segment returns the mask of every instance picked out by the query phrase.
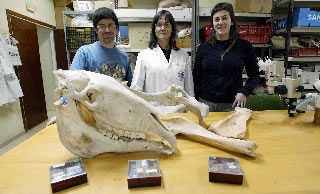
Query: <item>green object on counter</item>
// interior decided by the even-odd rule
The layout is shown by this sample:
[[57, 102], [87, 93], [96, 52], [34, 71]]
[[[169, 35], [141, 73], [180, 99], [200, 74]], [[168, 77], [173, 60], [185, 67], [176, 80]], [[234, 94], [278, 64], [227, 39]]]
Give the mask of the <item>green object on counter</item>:
[[276, 95], [262, 94], [258, 94], [256, 95], [250, 95], [247, 100], [247, 108], [254, 111], [273, 110], [284, 110], [289, 109], [285, 105], [280, 97], [281, 96]]

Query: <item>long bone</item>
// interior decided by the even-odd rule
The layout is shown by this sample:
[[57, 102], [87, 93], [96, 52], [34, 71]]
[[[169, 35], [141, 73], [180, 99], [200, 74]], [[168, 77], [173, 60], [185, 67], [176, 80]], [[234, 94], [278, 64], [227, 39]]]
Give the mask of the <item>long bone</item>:
[[167, 119], [162, 119], [169, 129], [173, 131], [175, 135], [180, 134], [185, 135], [192, 139], [205, 143], [216, 146], [217, 147], [235, 152], [242, 153], [250, 156], [255, 157], [256, 155], [257, 144], [253, 141], [248, 141], [230, 138], [220, 136], [209, 131], [203, 128], [196, 123], [186, 119], [182, 117], [174, 117]]

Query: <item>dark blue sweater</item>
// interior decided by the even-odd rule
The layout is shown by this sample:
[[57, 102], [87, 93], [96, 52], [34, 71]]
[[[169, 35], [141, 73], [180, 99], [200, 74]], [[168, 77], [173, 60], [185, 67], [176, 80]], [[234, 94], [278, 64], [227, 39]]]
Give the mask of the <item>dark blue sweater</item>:
[[[252, 92], [259, 82], [259, 68], [257, 64], [255, 52], [251, 44], [245, 40], [239, 40], [227, 54], [225, 54], [223, 60], [221, 60], [221, 55], [228, 47], [231, 43], [230, 39], [225, 41], [216, 41], [215, 47], [210, 43], [204, 43], [200, 45], [197, 51], [193, 72], [195, 96], [197, 99], [200, 97], [206, 100], [218, 103], [232, 103], [234, 100], [237, 93], [242, 93], [247, 96]], [[242, 74], [244, 67], [249, 78], [243, 86]]]

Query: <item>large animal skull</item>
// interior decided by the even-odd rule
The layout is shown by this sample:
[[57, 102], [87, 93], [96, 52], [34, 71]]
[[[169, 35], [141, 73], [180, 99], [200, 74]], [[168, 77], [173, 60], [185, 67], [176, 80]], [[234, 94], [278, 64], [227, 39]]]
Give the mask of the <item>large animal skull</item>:
[[[158, 116], [165, 114], [161, 109], [152, 105], [148, 101], [159, 102], [164, 105], [168, 105], [172, 106], [182, 104], [178, 108], [183, 108], [192, 112], [199, 118], [199, 122], [203, 124], [203, 117], [208, 115], [208, 106], [198, 102], [193, 98], [187, 95], [181, 87], [173, 86], [169, 87], [166, 91], [154, 94], [148, 94], [132, 90], [121, 84], [109, 76], [86, 71], [66, 71], [60, 70], [54, 72], [58, 82], [56, 92], [59, 96], [66, 96], [68, 103], [64, 105], [61, 100], [55, 101], [56, 109], [56, 118], [58, 130], [61, 141], [66, 148], [73, 153], [82, 157], [89, 158], [105, 152], [125, 152], [148, 151], [157, 151], [168, 154], [176, 152], [176, 134], [183, 134], [188, 136], [193, 139], [225, 149], [245, 154], [251, 156], [256, 156], [255, 151], [257, 147], [256, 143], [252, 141], [247, 141], [224, 137], [215, 134], [203, 128], [197, 123], [181, 118], [173, 118], [161, 121]], [[155, 134], [160, 137], [161, 141], [154, 141]], [[175, 106], [170, 112], [177, 110]]]
[[[148, 151], [159, 151], [168, 154], [176, 152], [176, 139], [174, 133], [164, 126], [157, 115], [162, 115], [161, 111], [149, 103], [109, 76], [86, 71], [67, 71], [59, 70], [54, 72], [57, 80], [57, 89], [55, 90], [58, 96], [66, 96], [68, 103], [64, 104], [59, 99], [56, 103], [57, 125], [61, 141], [68, 150], [79, 156], [89, 158], [104, 152], [125, 152]], [[196, 101], [192, 99], [188, 100], [186, 94], [181, 92], [180, 88], [172, 87], [176, 89], [169, 88], [168, 92], [176, 92], [177, 98], [184, 101], [186, 108], [196, 113], [202, 122], [202, 114], [206, 115], [208, 112], [207, 107], [203, 106], [201, 111], [195, 107]], [[161, 137], [161, 141], [155, 141], [148, 138], [150, 132]], [[150, 100], [161, 99], [161, 95], [151, 95]], [[174, 101], [174, 95], [171, 95], [172, 100]], [[165, 141], [169, 142], [169, 146]], [[169, 105], [175, 105], [175, 103]], [[161, 101], [166, 102], [166, 100]]]

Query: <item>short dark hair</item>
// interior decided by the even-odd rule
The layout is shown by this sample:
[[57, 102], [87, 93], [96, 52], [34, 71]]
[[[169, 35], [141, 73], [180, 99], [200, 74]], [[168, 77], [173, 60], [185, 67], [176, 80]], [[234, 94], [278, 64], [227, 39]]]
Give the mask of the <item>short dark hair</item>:
[[213, 41], [215, 41], [216, 37], [216, 33], [213, 27], [213, 17], [216, 12], [223, 10], [227, 11], [229, 13], [231, 21], [233, 24], [230, 28], [230, 36], [233, 40], [237, 41], [237, 39], [239, 39], [238, 27], [237, 23], [235, 19], [235, 16], [232, 4], [223, 2], [224, 3], [219, 3], [215, 5], [211, 12], [211, 20], [210, 22], [212, 30], [211, 31], [211, 36], [210, 40]]
[[152, 30], [150, 34], [149, 48], [152, 49], [156, 47], [157, 47], [158, 42], [158, 38], [156, 37], [155, 30], [156, 25], [159, 20], [163, 15], [167, 21], [169, 22], [172, 28], [171, 37], [170, 35], [169, 43], [170, 47], [175, 50], [179, 50], [179, 49], [176, 45], [176, 41], [175, 39], [177, 35], [177, 31], [175, 21], [172, 15], [169, 11], [165, 10], [162, 10], [156, 14], [153, 19], [152, 26]]
[[99, 8], [94, 12], [93, 17], [93, 24], [94, 28], [97, 28], [98, 22], [103, 19], [112, 19], [117, 27], [118, 30], [119, 28], [119, 24], [118, 19], [115, 13], [112, 9], [104, 7], [100, 7], [102, 8]]

